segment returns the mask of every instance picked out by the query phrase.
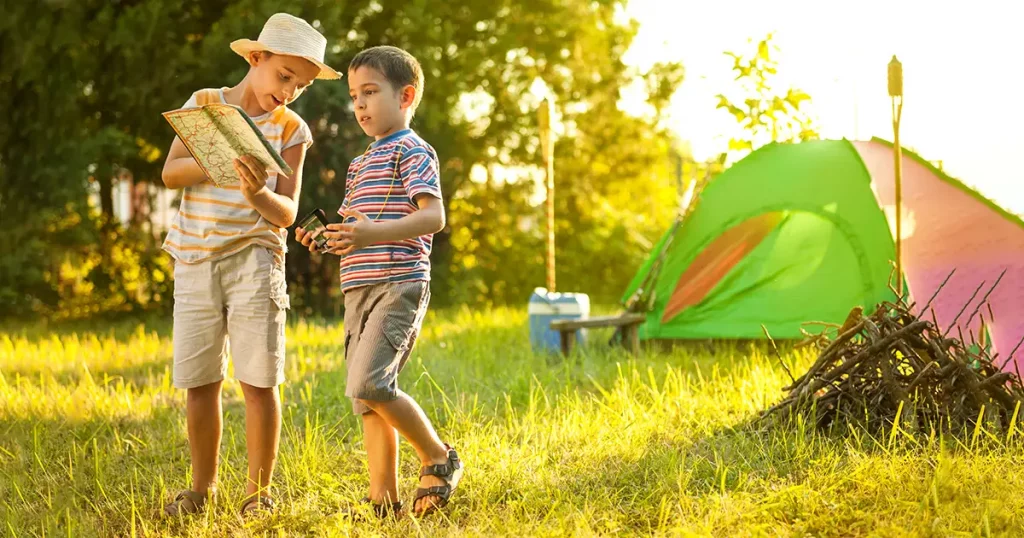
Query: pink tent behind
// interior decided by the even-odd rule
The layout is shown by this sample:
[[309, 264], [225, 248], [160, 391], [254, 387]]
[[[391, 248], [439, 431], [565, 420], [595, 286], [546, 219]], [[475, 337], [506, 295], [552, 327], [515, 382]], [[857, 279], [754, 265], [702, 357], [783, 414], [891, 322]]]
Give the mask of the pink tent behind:
[[[938, 323], [944, 328], [949, 327], [963, 307], [968, 306], [950, 333], [958, 337], [958, 328], [967, 342], [971, 341], [969, 334], [980, 335], [982, 315], [1001, 365], [1024, 335], [1024, 221], [1000, 209], [977, 194], [904, 152], [902, 163], [902, 203], [903, 269], [913, 300], [923, 306], [954, 268], [955, 272], [932, 303]], [[878, 140], [853, 142], [872, 178], [872, 187], [895, 235], [895, 183], [893, 150], [891, 145]], [[983, 306], [969, 323], [965, 323], [1004, 271], [1002, 278], [987, 300], [992, 311]], [[1024, 346], [1020, 347], [1007, 369], [1013, 371], [1015, 366], [1024, 372]], [[983, 288], [972, 299], [972, 295], [981, 283]]]

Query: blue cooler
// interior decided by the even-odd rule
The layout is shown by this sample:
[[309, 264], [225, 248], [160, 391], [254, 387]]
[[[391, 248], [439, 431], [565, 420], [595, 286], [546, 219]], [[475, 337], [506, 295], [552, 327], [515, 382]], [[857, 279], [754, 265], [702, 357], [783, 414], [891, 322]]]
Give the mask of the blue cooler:
[[[560, 350], [559, 332], [550, 329], [551, 321], [561, 319], [585, 319], [589, 317], [590, 304], [588, 295], [579, 293], [555, 293], [549, 292], [544, 288], [536, 288], [530, 298], [528, 308], [531, 346], [535, 349], [542, 348], [547, 349]], [[581, 329], [577, 331], [576, 337], [579, 344], [584, 344], [585, 331]]]

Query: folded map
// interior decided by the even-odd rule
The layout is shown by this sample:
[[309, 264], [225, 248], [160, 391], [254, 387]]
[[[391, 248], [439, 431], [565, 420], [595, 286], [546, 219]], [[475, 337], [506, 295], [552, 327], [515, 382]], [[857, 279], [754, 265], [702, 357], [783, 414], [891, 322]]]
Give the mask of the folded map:
[[293, 170], [273, 148], [249, 116], [238, 106], [220, 103], [213, 103], [199, 107], [174, 110], [162, 113], [210, 180], [219, 186], [236, 184], [240, 181], [233, 165], [233, 160], [247, 154], [255, 157], [265, 166], [268, 173], [291, 175]]

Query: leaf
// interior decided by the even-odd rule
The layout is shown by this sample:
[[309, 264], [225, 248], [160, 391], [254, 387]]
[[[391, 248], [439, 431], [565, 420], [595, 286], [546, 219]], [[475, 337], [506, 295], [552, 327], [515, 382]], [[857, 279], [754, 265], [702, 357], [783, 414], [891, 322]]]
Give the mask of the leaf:
[[733, 65], [732, 70], [740, 70], [742, 63], [742, 58], [739, 54], [732, 52], [727, 51], [723, 53], [723, 54], [732, 58], [733, 60]]
[[752, 150], [753, 146], [751, 141], [745, 140], [731, 139], [728, 144], [729, 150], [735, 151]]
[[734, 116], [737, 120], [741, 122], [748, 116], [747, 112], [736, 106], [731, 104], [729, 104], [725, 107], [728, 112]]
[[795, 89], [790, 89], [787, 93], [785, 100], [789, 103], [795, 108], [799, 108], [800, 103], [811, 100], [811, 98], [808, 94], [801, 90]]

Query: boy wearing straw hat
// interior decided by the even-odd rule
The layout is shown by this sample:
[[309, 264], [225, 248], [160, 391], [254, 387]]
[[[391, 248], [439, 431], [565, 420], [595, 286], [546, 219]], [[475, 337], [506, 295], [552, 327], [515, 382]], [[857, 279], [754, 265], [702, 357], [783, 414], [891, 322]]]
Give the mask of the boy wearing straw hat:
[[173, 381], [176, 387], [187, 390], [187, 422], [192, 464], [192, 487], [179, 493], [162, 511], [166, 516], [201, 512], [215, 489], [222, 426], [221, 387], [227, 371], [227, 354], [229, 341], [234, 368], [245, 398], [248, 477], [241, 513], [275, 508], [268, 493], [280, 439], [281, 409], [276, 387], [284, 381], [286, 311], [289, 307], [284, 270], [286, 228], [295, 222], [304, 158], [313, 138], [305, 121], [287, 107], [316, 79], [341, 79], [341, 74], [323, 63], [327, 39], [305, 21], [282, 12], [268, 18], [257, 40], [240, 39], [231, 43], [232, 50], [246, 59], [251, 68], [236, 86], [199, 90], [185, 103], [184, 108], [219, 102], [240, 106], [294, 171], [292, 177], [268, 172], [257, 159], [245, 155], [233, 163], [240, 183], [219, 187], [208, 179], [178, 137], [173, 140], [161, 175], [167, 188], [183, 190], [179, 211], [163, 246], [175, 260]]
[[[340, 255], [341, 286], [345, 295], [345, 329], [346, 395], [351, 399], [353, 411], [362, 418], [370, 478], [369, 493], [361, 505], [380, 517], [401, 515], [402, 509], [397, 490], [398, 433], [410, 441], [421, 463], [420, 484], [412, 501], [414, 514], [424, 515], [446, 505], [464, 472], [463, 462], [451, 445], [442, 441], [418, 403], [398, 388], [398, 377], [409, 358], [421, 328], [430, 298], [430, 255], [432, 236], [445, 227], [437, 152], [409, 126], [424, 90], [423, 70], [417, 60], [406, 51], [389, 45], [366, 49], [355, 55], [348, 68], [348, 79], [355, 117], [365, 134], [375, 139], [362, 155], [353, 160], [348, 169], [345, 198], [338, 212], [346, 222], [328, 225], [329, 252]], [[316, 246], [302, 228], [296, 228], [296, 239], [315, 252]]]

